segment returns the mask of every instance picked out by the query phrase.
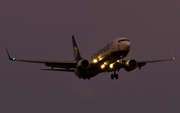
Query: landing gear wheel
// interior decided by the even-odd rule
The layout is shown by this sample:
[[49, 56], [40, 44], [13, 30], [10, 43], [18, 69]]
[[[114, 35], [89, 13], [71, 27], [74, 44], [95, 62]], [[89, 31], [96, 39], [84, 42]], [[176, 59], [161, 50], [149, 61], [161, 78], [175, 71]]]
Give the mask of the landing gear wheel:
[[84, 80], [87, 80], [85, 79], [87, 78], [83, 77]]
[[115, 74], [115, 78], [117, 81], [118, 77], [118, 74]]
[[111, 74], [111, 78], [113, 81], [114, 77], [114, 74]]
[[111, 74], [111, 78], [113, 81], [114, 77], [117, 81], [118, 77], [118, 74]]

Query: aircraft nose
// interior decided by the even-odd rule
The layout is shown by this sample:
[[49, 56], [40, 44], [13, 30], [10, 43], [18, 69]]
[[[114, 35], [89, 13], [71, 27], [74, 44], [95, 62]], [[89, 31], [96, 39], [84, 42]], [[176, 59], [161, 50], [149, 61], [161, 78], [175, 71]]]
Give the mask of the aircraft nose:
[[130, 49], [130, 43], [131, 42], [127, 41], [120, 44], [120, 50], [123, 51], [129, 51]]

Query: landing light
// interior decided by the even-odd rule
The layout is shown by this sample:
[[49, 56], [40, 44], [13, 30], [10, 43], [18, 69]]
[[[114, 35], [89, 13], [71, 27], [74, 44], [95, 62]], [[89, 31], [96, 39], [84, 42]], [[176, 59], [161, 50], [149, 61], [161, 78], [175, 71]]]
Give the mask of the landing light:
[[120, 60], [117, 60], [117, 62], [120, 62]]
[[104, 62], [104, 65], [107, 65], [107, 62]]
[[105, 67], [104, 63], [102, 66], [101, 64], [101, 68], [104, 69]]
[[103, 60], [101, 59], [103, 58], [99, 58], [99, 61]]
[[98, 63], [96, 62], [99, 60], [95, 59], [93, 61], [94, 63]]
[[110, 64], [109, 67], [112, 68], [113, 68], [113, 64]]

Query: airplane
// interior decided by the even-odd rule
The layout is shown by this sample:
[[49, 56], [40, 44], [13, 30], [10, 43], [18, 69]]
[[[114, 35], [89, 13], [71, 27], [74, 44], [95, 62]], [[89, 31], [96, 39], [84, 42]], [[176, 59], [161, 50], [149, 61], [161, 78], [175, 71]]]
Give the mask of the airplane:
[[141, 61], [137, 61], [133, 59], [125, 60], [124, 59], [128, 54], [130, 50], [130, 42], [128, 38], [124, 38], [124, 37], [117, 38], [111, 41], [106, 45], [90, 56], [89, 58], [85, 59], [81, 57], [78, 47], [75, 40], [74, 35], [72, 35], [72, 42], [73, 46], [74, 56], [75, 61], [68, 62], [54, 61], [50, 61], [30, 60], [26, 60], [18, 59], [10, 57], [10, 55], [7, 49], [6, 50], [8, 56], [10, 60], [14, 61], [25, 62], [33, 63], [37, 63], [46, 64], [44, 65], [51, 68], [49, 69], [42, 69], [40, 70], [53, 71], [59, 71], [70, 72], [74, 72], [77, 77], [81, 79], [81, 78], [90, 80], [89, 79], [93, 77], [94, 77], [100, 73], [105, 72], [113, 72], [113, 74], [111, 74], [111, 79], [118, 79], [118, 75], [116, 72], [123, 68], [128, 72], [129, 72], [137, 68], [141, 69], [141, 67], [146, 65], [147, 63], [151, 63], [158, 62], [175, 60], [175, 56], [173, 51], [173, 56], [171, 59], [153, 60]]

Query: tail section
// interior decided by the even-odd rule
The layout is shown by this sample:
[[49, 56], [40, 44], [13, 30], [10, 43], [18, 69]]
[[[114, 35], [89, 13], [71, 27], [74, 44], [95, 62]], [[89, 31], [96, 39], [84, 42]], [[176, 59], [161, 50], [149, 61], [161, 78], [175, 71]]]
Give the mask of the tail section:
[[75, 40], [74, 35], [72, 37], [73, 48], [75, 61], [78, 61], [82, 59], [80, 54], [79, 51], [78, 47]]

